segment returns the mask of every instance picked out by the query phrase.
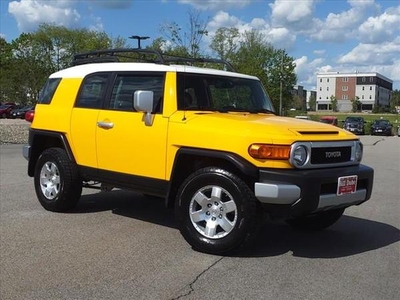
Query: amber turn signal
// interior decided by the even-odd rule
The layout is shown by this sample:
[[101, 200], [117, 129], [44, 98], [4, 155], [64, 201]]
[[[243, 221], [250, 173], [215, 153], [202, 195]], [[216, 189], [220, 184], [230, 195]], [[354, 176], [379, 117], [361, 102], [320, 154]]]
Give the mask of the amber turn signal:
[[258, 144], [253, 144], [249, 147], [248, 151], [251, 157], [259, 159], [289, 159], [290, 153], [290, 146], [284, 145], [278, 145]]

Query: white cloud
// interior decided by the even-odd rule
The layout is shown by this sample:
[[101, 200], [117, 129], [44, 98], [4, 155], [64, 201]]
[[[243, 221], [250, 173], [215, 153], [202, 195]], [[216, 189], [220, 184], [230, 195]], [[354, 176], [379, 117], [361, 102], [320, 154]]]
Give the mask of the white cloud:
[[400, 57], [400, 37], [397, 37], [395, 40], [378, 44], [367, 44], [361, 43], [354, 48], [348, 53], [339, 58], [338, 63], [347, 64], [364, 65], [368, 66], [379, 65], [387, 65], [391, 64]]
[[5, 39], [6, 35], [2, 33], [0, 33], [0, 38], [1, 38]]
[[367, 42], [374, 43], [378, 43], [387, 40], [400, 33], [400, 6], [396, 8], [391, 8], [379, 16], [375, 17], [370, 17], [363, 23], [359, 27], [359, 31], [361, 40]]
[[348, 2], [352, 7], [348, 10], [337, 14], [333, 13], [329, 13], [325, 20], [314, 19], [314, 33], [311, 34], [311, 38], [315, 40], [329, 42], [344, 42], [347, 40], [357, 38], [357, 34], [358, 26], [363, 23], [367, 15], [371, 11], [377, 11], [378, 7], [373, 0], [349, 0]]
[[318, 55], [323, 55], [327, 52], [326, 51], [325, 49], [321, 50], [315, 50], [314, 49], [313, 54]]
[[189, 4], [200, 10], [220, 10], [236, 8], [241, 8], [246, 6], [252, 2], [257, 0], [200, 0], [202, 1], [196, 0], [178, 0], [179, 3], [188, 4]]
[[296, 40], [296, 36], [287, 29], [285, 28], [275, 28], [271, 27], [265, 20], [258, 18], [253, 19], [248, 23], [246, 23], [234, 16], [229, 15], [228, 13], [223, 11], [219, 11], [211, 20], [207, 25], [209, 33], [208, 42], [213, 35], [214, 35], [216, 30], [221, 27], [236, 28], [238, 29], [240, 33], [244, 33], [245, 31], [258, 30], [261, 34], [265, 35], [269, 43], [271, 43], [274, 47], [279, 48], [283, 48], [287, 49], [291, 48]]
[[289, 1], [285, 0], [275, 0], [275, 2], [270, 4], [269, 5], [272, 11], [271, 17], [272, 19], [272, 26], [277, 27], [287, 27], [297, 31], [308, 30], [313, 22], [313, 16], [315, 8], [316, 0]]
[[57, 0], [50, 1], [38, 0], [22, 0], [20, 1], [13, 1], [9, 3], [8, 10], [10, 14], [14, 15], [18, 25], [19, 30], [28, 32], [36, 30], [39, 24], [44, 23], [50, 23], [65, 26], [69, 26], [77, 23], [80, 18], [80, 14], [72, 6], [75, 1]]
[[297, 84], [300, 85], [304, 86], [307, 88], [312, 87], [311, 89], [315, 88], [316, 82], [316, 74], [315, 70], [316, 70], [321, 67], [321, 66], [324, 62], [324, 59], [320, 58], [315, 59], [311, 61], [310, 62], [307, 56], [303, 56], [301, 57], [294, 60], [294, 61], [296, 65], [295, 70], [298, 79]]

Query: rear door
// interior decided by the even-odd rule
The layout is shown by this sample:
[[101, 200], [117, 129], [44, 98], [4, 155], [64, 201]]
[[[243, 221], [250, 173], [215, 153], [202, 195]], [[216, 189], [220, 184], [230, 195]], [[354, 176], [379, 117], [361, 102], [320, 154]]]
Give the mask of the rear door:
[[79, 91], [71, 116], [71, 130], [73, 151], [77, 164], [83, 166], [94, 168], [97, 168], [96, 132], [99, 112], [103, 105], [107, 90], [107, 84], [112, 73], [96, 73], [87, 76], [84, 80]]

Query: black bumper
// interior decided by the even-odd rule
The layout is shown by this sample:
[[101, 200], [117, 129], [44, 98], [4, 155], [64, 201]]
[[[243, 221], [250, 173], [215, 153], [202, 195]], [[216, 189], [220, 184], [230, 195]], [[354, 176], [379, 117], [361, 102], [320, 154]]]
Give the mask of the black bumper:
[[[266, 169], [260, 170], [260, 177], [259, 179], [261, 183], [272, 183], [292, 185], [296, 186], [300, 188], [300, 194], [299, 199], [290, 204], [281, 205], [279, 204], [267, 204], [266, 206], [273, 212], [286, 215], [297, 216], [308, 214], [316, 211], [320, 209], [320, 203], [321, 199], [327, 198], [331, 195], [335, 196], [337, 192], [338, 178], [345, 176], [358, 175], [357, 192], [362, 192], [363, 196], [357, 204], [367, 201], [371, 196], [373, 185], [374, 170], [366, 165], [361, 165], [335, 168], [312, 170], [282, 170]], [[335, 207], [334, 205], [328, 209], [350, 206], [348, 203], [340, 203]]]

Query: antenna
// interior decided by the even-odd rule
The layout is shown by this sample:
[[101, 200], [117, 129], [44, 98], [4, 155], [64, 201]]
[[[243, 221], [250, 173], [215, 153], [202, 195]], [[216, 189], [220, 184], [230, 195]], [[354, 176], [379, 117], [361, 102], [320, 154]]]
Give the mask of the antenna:
[[138, 42], [138, 49], [141, 49], [141, 40], [144, 40], [149, 39], [149, 36], [143, 36], [133, 35], [128, 38], [132, 39], [136, 39]]

